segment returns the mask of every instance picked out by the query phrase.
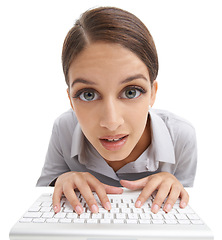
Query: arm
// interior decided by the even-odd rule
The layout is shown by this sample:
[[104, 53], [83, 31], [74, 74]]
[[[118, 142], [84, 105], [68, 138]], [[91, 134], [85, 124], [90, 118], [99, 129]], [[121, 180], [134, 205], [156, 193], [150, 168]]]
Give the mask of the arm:
[[59, 176], [63, 173], [70, 171], [70, 170], [65, 161], [63, 155], [58, 133], [57, 125], [55, 122], [53, 128], [48, 148], [45, 161], [40, 178], [38, 179], [37, 186], [53, 186], [53, 184], [58, 177]]

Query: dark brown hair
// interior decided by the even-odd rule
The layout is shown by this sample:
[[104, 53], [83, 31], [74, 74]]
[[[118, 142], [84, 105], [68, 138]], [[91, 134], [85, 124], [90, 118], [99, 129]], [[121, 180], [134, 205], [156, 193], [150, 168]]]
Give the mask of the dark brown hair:
[[158, 58], [155, 45], [152, 37], [145, 25], [134, 15], [124, 10], [112, 7], [100, 7], [87, 11], [81, 15], [80, 19], [76, 21], [73, 27], [68, 33], [64, 41], [62, 55], [62, 61], [65, 78], [67, 84], [69, 87], [68, 71], [72, 62], [77, 56], [88, 44], [100, 41], [119, 44], [133, 52], [144, 62], [148, 69], [151, 82], [151, 85], [156, 78], [158, 73]]

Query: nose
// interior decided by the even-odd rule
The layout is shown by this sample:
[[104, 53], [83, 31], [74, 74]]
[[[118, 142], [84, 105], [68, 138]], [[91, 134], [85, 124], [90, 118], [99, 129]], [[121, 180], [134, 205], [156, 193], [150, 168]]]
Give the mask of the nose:
[[111, 131], [114, 131], [118, 129], [124, 122], [123, 116], [123, 112], [121, 109], [120, 102], [119, 104], [117, 99], [116, 101], [109, 98], [106, 102], [105, 100], [101, 109], [101, 115], [100, 126], [104, 128], [106, 128]]

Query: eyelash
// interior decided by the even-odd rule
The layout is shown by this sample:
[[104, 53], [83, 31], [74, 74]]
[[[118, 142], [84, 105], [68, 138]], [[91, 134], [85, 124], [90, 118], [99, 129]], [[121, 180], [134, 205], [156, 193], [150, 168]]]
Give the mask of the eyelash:
[[[95, 93], [99, 96], [100, 96], [99, 99], [101, 99], [101, 97], [99, 93], [94, 89], [92, 88], [84, 88], [79, 90], [74, 94], [73, 98], [75, 99], [79, 99], [83, 101], [89, 102], [94, 101], [96, 100], [93, 100], [89, 101], [80, 99], [80, 98], [81, 94], [89, 92], [91, 92]], [[124, 88], [121, 92], [120, 96], [126, 92], [126, 91], [135, 90], [139, 91], [140, 93], [140, 95], [137, 97], [133, 98], [132, 99], [136, 99], [137, 98], [142, 94], [145, 94], [147, 91], [141, 87], [137, 86], [128, 86]], [[127, 99], [131, 100], [131, 99], [131, 98], [125, 98], [122, 99]], [[122, 98], [120, 97], [119, 97], [120, 99]]]

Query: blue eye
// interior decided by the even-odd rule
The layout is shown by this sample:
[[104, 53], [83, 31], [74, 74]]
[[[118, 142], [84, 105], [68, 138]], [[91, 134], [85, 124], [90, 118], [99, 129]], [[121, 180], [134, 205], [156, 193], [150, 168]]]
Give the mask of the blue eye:
[[97, 93], [93, 90], [86, 90], [78, 94], [78, 98], [82, 100], [83, 101], [88, 101], [86, 102], [93, 101], [99, 99], [99, 97], [98, 93]]

